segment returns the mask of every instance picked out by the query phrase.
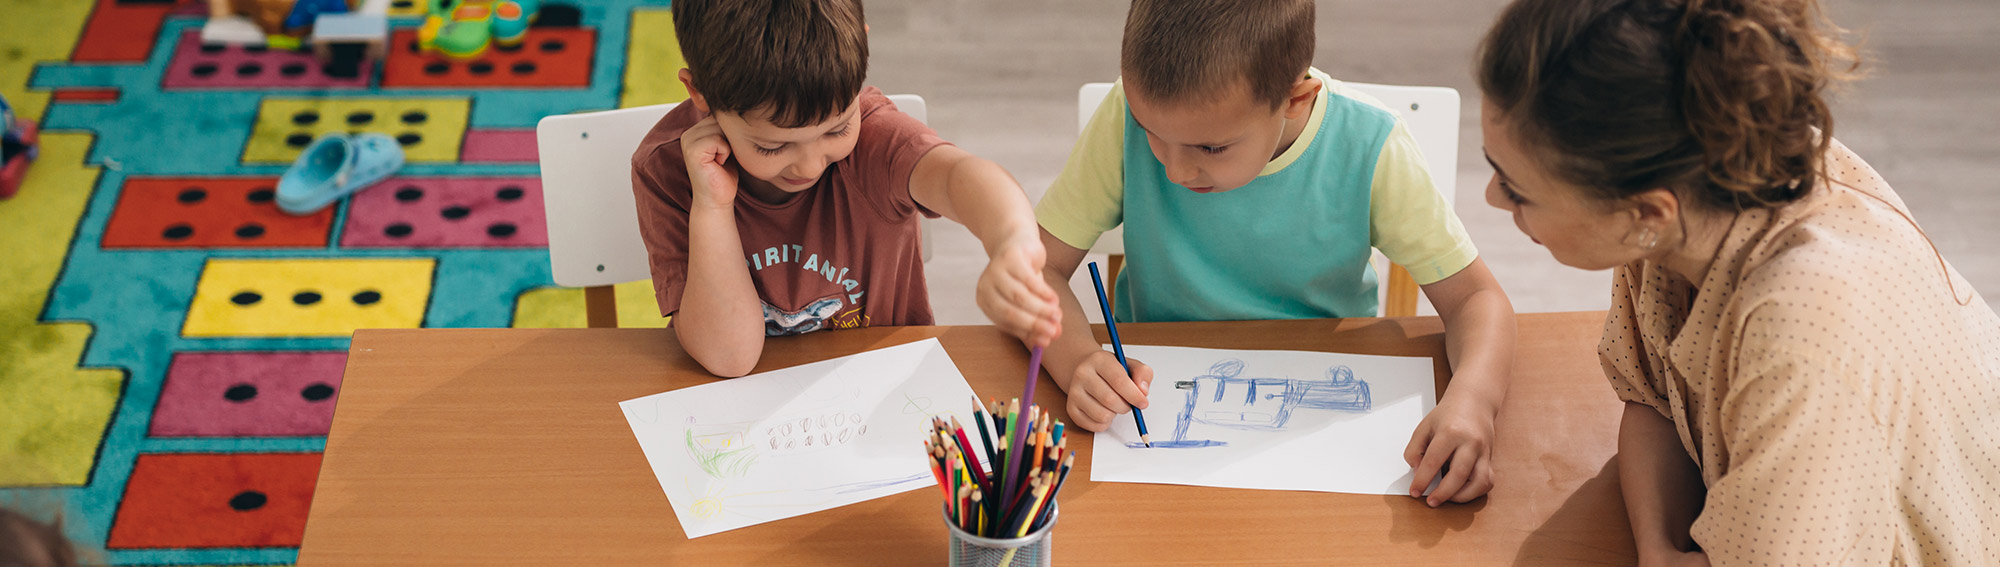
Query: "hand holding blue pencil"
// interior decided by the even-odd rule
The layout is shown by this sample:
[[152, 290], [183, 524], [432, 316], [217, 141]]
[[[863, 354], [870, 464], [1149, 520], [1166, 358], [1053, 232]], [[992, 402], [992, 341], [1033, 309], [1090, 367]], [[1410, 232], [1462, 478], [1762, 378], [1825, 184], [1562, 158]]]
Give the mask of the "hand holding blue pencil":
[[[1127, 376], [1131, 376], [1131, 367], [1124, 354], [1117, 330], [1115, 320], [1096, 262], [1090, 262], [1088, 265], [1093, 281], [1115, 356], [1126, 372]], [[1151, 448], [1150, 438], [1142, 410], [1135, 406], [1132, 411], [1142, 441], [1146, 447]]]

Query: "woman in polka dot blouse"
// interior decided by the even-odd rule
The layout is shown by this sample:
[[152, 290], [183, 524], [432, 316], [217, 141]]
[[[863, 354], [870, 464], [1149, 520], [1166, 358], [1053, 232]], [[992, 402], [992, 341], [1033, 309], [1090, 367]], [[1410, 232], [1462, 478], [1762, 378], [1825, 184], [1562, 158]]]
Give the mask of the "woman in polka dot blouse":
[[1938, 253], [1899, 198], [1868, 164], [1836, 140], [1826, 91], [1853, 73], [1859, 61], [1812, 0], [1516, 0], [1484, 41], [1479, 63], [1485, 150], [1496, 173], [1486, 192], [1489, 203], [1512, 213], [1518, 227], [1570, 267], [1615, 270], [1613, 301], [1600, 349], [1601, 363], [1626, 407], [1619, 439], [1620, 479], [1642, 565], [2000, 565], [2000, 317]]

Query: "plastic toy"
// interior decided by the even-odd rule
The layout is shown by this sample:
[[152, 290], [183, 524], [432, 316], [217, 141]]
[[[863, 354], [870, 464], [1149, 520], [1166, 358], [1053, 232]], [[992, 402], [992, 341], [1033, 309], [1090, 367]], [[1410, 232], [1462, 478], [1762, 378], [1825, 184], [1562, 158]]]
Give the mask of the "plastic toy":
[[[322, 15], [351, 13], [353, 9], [348, 0], [210, 0], [210, 21], [204, 28], [204, 41], [215, 43], [228, 43], [257, 44], [271, 42], [273, 47], [297, 49], [298, 40], [308, 34], [317, 19]], [[281, 47], [275, 43], [289, 43], [292, 47]]]
[[381, 181], [399, 169], [405, 163], [405, 155], [396, 139], [380, 133], [362, 133], [351, 136], [339, 133], [328, 133], [314, 141], [280, 179], [275, 196], [278, 207], [284, 212], [295, 215], [308, 215], [326, 207], [341, 198]]
[[38, 150], [36, 146], [37, 136], [33, 125], [17, 120], [4, 98], [0, 98], [0, 199], [11, 197], [19, 188], [26, 174], [28, 166], [37, 156]]
[[504, 47], [514, 47], [520, 44], [539, 11], [540, 0], [429, 0], [429, 14], [418, 32], [419, 46], [425, 50], [434, 50], [455, 58], [473, 58], [483, 53], [489, 45], [496, 43]]
[[345, 0], [294, 0], [294, 7], [282, 24], [287, 31], [304, 29], [312, 27], [319, 16], [326, 14], [340, 14], [347, 13], [351, 10]]

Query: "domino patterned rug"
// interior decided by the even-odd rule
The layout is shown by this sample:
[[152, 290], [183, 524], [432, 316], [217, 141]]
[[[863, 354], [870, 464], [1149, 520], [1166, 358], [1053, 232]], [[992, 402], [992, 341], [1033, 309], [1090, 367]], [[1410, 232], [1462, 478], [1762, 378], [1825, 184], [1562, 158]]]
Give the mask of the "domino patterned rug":
[[[96, 560], [115, 565], [273, 565], [295, 561], [353, 330], [358, 328], [582, 326], [581, 293], [551, 287], [533, 127], [542, 116], [676, 101], [685, 97], [673, 75], [680, 65], [664, 0], [577, 0], [578, 17], [536, 25], [522, 47], [459, 62], [412, 50], [421, 2], [395, 1], [386, 58], [365, 63], [360, 78], [333, 77], [307, 52], [201, 44], [206, 7], [195, 0], [0, 0], [0, 91], [25, 120], [41, 125], [43, 150], [18, 195], [0, 202], [0, 505], [45, 518], [61, 514], [66, 533]], [[403, 143], [409, 162], [396, 176], [311, 217], [285, 216], [271, 202], [276, 179], [312, 137], [329, 131], [384, 132]], [[619, 289], [627, 325], [658, 325], [646, 283]]]

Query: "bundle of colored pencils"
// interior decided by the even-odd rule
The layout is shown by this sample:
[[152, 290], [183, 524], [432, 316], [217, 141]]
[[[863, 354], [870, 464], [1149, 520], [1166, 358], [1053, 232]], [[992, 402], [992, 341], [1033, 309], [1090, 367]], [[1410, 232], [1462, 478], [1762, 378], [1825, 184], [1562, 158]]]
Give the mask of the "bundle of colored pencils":
[[1075, 460], [1066, 447], [1063, 424], [1032, 404], [1023, 411], [1020, 400], [982, 404], [975, 397], [973, 416], [981, 444], [975, 446], [957, 418], [933, 420], [933, 430], [924, 444], [934, 473], [945, 496], [947, 516], [966, 532], [987, 538], [1008, 539], [1024, 537], [1049, 522], [1056, 497]]

